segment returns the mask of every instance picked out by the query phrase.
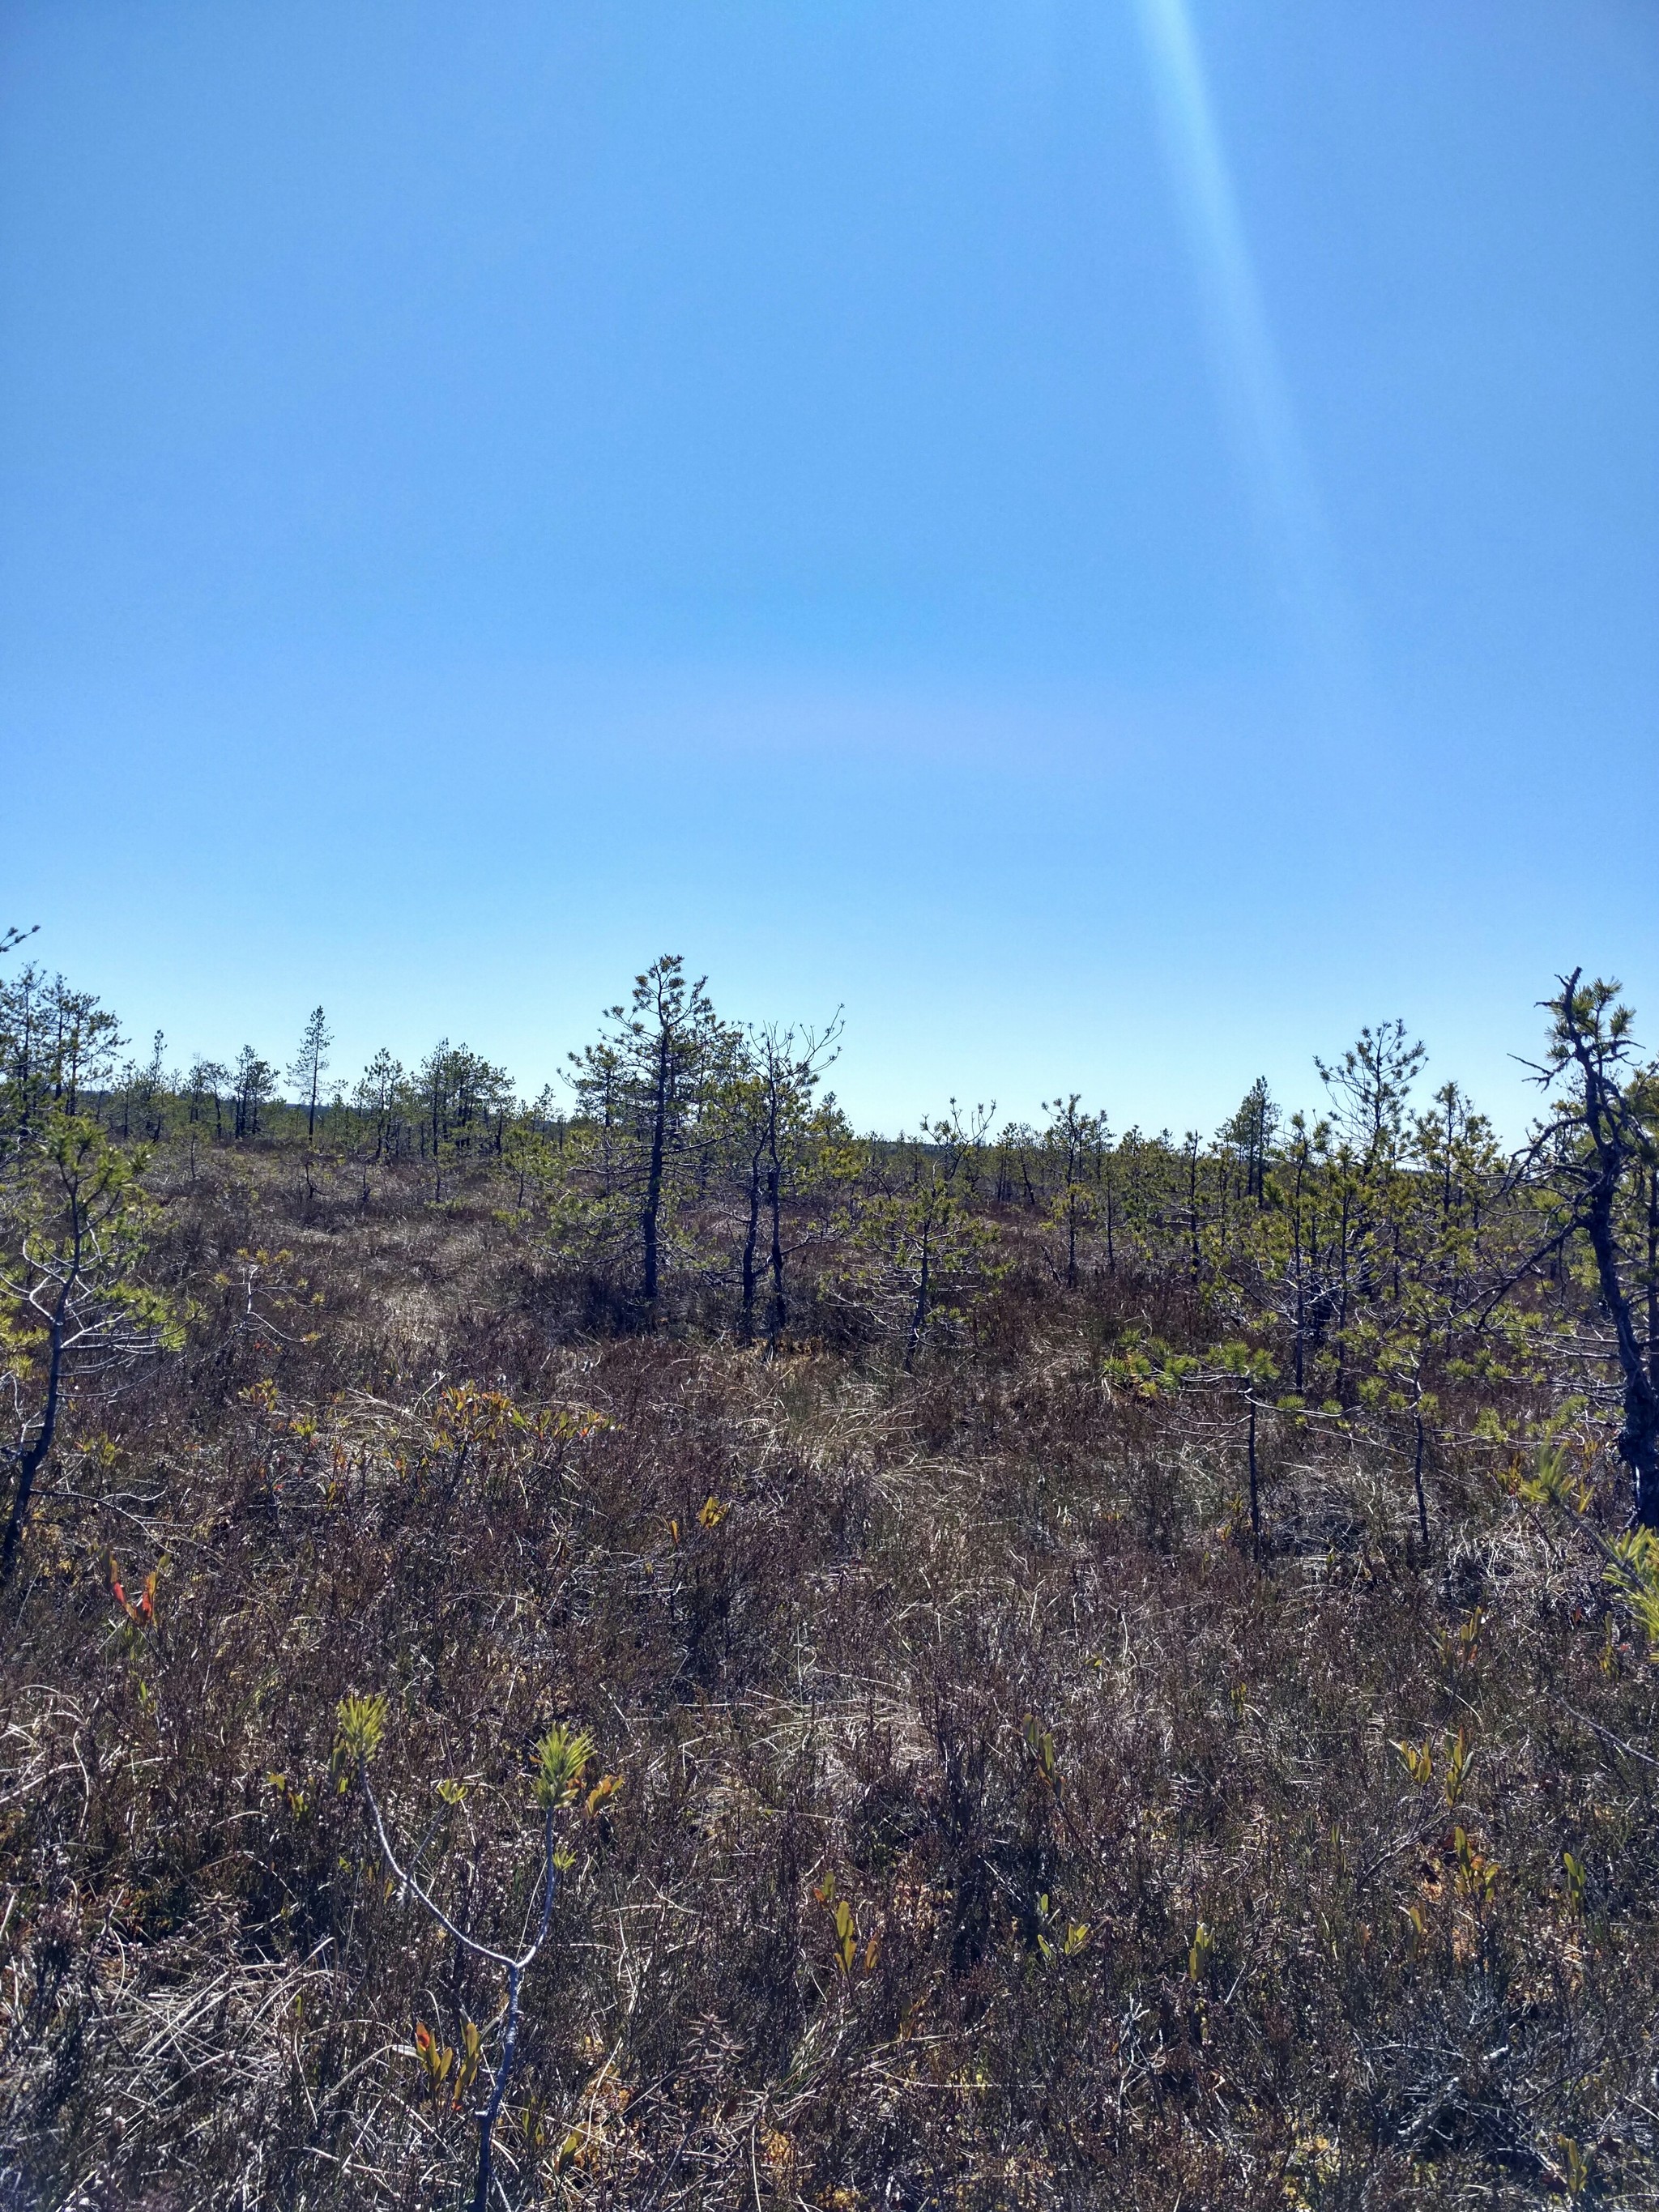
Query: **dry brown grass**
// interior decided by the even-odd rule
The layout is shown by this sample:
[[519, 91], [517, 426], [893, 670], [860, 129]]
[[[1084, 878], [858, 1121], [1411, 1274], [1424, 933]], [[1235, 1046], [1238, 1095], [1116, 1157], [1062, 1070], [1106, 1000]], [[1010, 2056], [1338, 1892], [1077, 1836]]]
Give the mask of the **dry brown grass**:
[[[581, 1829], [536, 1972], [498, 2155], [512, 2207], [1443, 2206], [1655, 2202], [1654, 1669], [1609, 1609], [1592, 1545], [1504, 1494], [1475, 1447], [1436, 1473], [1437, 1541], [1419, 1557], [1401, 1463], [1319, 1424], [1263, 1423], [1269, 1542], [1258, 1563], [1240, 1526], [1241, 1437], [1224, 1402], [1202, 1392], [1144, 1405], [1103, 1386], [1099, 1350], [1133, 1319], [1201, 1343], [1203, 1310], [1177, 1285], [1093, 1282], [1069, 1297], [1018, 1268], [973, 1334], [902, 1373], [895, 1351], [799, 1347], [772, 1364], [722, 1340], [585, 1336], [581, 1304], [486, 1202], [434, 1212], [390, 1188], [368, 1214], [302, 1190], [283, 1160], [207, 1167], [169, 1200], [169, 1266], [199, 1304], [189, 1349], [74, 1431], [0, 1619], [3, 2199], [21, 2208], [447, 2205], [464, 2200], [474, 2137], [412, 2055], [417, 2021], [449, 2044], [500, 2010], [498, 1982], [388, 1889], [357, 1799], [330, 1761], [339, 1696], [380, 1689], [392, 1705], [376, 1783], [405, 1838], [441, 1815], [422, 1864], [470, 1928], [516, 1941], [538, 1870], [526, 1754], [550, 1720], [580, 1723], [626, 1788]], [[158, 1568], [155, 1626], [131, 1621], [110, 1592], [112, 1549], [131, 1589]], [[1447, 1802], [1445, 1747], [1461, 1731], [1474, 1759], [1457, 1804]], [[1434, 1747], [1432, 1780], [1413, 1781], [1395, 1742]], [[1564, 1851], [1586, 1869], [1582, 1910], [1568, 1893]]]

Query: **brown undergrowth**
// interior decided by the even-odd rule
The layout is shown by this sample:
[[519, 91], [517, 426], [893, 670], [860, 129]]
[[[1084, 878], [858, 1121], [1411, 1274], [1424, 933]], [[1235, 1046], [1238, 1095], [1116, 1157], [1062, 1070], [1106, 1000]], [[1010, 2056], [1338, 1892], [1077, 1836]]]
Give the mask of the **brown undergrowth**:
[[1250, 1547], [1239, 1419], [1214, 1392], [1144, 1397], [1112, 1383], [1102, 1352], [1136, 1324], [1201, 1348], [1203, 1308], [1168, 1285], [1092, 1276], [1071, 1292], [1017, 1265], [966, 1331], [902, 1369], [893, 1345], [800, 1340], [773, 1359], [723, 1340], [597, 1334], [576, 1286], [545, 1279], [523, 1234], [483, 1204], [428, 1207], [414, 1192], [330, 1214], [257, 1157], [169, 1192], [164, 1256], [194, 1313], [186, 1351], [148, 1370], [59, 1453], [0, 1622], [3, 2201], [21, 2208], [447, 2206], [465, 2200], [473, 2154], [468, 2024], [492, 2053], [498, 1984], [390, 1883], [335, 1733], [343, 1695], [386, 1694], [380, 1802], [449, 1912], [486, 1942], [517, 1944], [537, 1905], [531, 1748], [555, 1721], [586, 1729], [619, 1787], [581, 1816], [526, 2010], [496, 2157], [510, 2207], [1446, 2206], [1655, 2201], [1653, 2008], [1659, 1971], [1650, 1662], [1609, 1601], [1590, 1525], [1516, 1500], [1496, 1449], [1462, 1444], [1434, 1469], [1432, 1542], [1417, 1541], [1409, 1470], [1332, 1422], [1263, 1414], [1264, 1542]]

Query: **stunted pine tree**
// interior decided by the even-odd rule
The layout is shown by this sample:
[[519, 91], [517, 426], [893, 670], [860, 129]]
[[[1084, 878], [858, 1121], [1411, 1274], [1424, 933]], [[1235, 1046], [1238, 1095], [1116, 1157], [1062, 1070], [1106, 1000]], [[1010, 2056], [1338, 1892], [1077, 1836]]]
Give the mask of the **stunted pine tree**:
[[1052, 1118], [1041, 1139], [1043, 1152], [1053, 1161], [1057, 1185], [1049, 1218], [1066, 1240], [1064, 1279], [1067, 1288], [1075, 1288], [1079, 1279], [1078, 1254], [1080, 1237], [1094, 1218], [1098, 1166], [1105, 1141], [1104, 1118], [1082, 1111], [1079, 1093], [1044, 1103]]
[[24, 1146], [53, 1109], [76, 1112], [83, 1091], [110, 1081], [123, 1041], [117, 1018], [89, 993], [74, 990], [61, 975], [52, 977], [30, 963], [0, 986], [0, 1143], [10, 1150]]
[[869, 1300], [895, 1333], [903, 1333], [903, 1367], [909, 1371], [934, 1324], [965, 1321], [982, 1293], [1007, 1270], [1000, 1237], [993, 1223], [969, 1207], [966, 1168], [970, 1154], [982, 1153], [992, 1111], [981, 1106], [965, 1116], [953, 1099], [947, 1115], [922, 1122], [918, 1139], [891, 1148], [908, 1165], [896, 1188], [851, 1196], [843, 1224], [847, 1257], [842, 1283]]
[[665, 955], [636, 978], [630, 1002], [607, 1009], [603, 1037], [571, 1059], [579, 1113], [591, 1125], [603, 1123], [607, 1140], [606, 1172], [615, 1194], [623, 1195], [633, 1209], [638, 1249], [637, 1304], [646, 1327], [655, 1327], [661, 1296], [664, 1230], [704, 1140], [703, 1109], [723, 1035], [702, 980], [689, 980], [682, 956]]
[[1623, 1419], [1616, 1448], [1632, 1480], [1632, 1521], [1639, 1527], [1659, 1530], [1659, 1313], [1650, 1298], [1645, 1343], [1637, 1324], [1637, 1300], [1644, 1284], [1643, 1247], [1647, 1239], [1653, 1173], [1659, 1162], [1659, 1127], [1651, 1116], [1652, 1086], [1638, 1066], [1631, 1009], [1619, 1002], [1617, 981], [1583, 982], [1576, 968], [1545, 1006], [1553, 1020], [1546, 1064], [1535, 1072], [1552, 1098], [1552, 1117], [1529, 1146], [1529, 1159], [1565, 1218], [1564, 1233], [1583, 1236], [1590, 1247], [1601, 1302], [1610, 1324], [1622, 1386]]
[[367, 1145], [372, 1140], [372, 1161], [378, 1164], [388, 1152], [393, 1125], [405, 1099], [409, 1080], [401, 1064], [388, 1048], [382, 1047], [370, 1060], [350, 1094], [350, 1107], [356, 1121], [361, 1141]]
[[1332, 1098], [1337, 1129], [1367, 1174], [1397, 1160], [1405, 1139], [1407, 1110], [1413, 1085], [1427, 1056], [1421, 1042], [1408, 1042], [1404, 1021], [1397, 1018], [1362, 1028], [1359, 1037], [1338, 1061], [1328, 1065], [1316, 1057], [1316, 1066]]
[[330, 1065], [329, 1053], [334, 1040], [320, 1004], [309, 1015], [298, 1049], [287, 1072], [289, 1081], [295, 1086], [299, 1100], [307, 1110], [307, 1142], [314, 1140], [315, 1120], [321, 1094], [323, 1078]]
[[1482, 1225], [1493, 1195], [1504, 1184], [1504, 1164], [1489, 1121], [1473, 1109], [1457, 1085], [1448, 1083], [1437, 1092], [1431, 1109], [1414, 1116], [1408, 1167], [1393, 1183], [1385, 1218], [1389, 1241], [1370, 1272], [1369, 1297], [1351, 1330], [1347, 1349], [1360, 1374], [1357, 1392], [1361, 1409], [1380, 1424], [1384, 1438], [1403, 1416], [1410, 1420], [1409, 1449], [1419, 1537], [1426, 1548], [1431, 1533], [1425, 1476], [1433, 1452], [1444, 1389], [1462, 1373], [1509, 1374], [1516, 1358], [1524, 1358], [1529, 1316], [1492, 1295], [1503, 1271], [1483, 1243]]
[[434, 1200], [441, 1201], [445, 1169], [479, 1157], [501, 1142], [513, 1098], [512, 1080], [505, 1069], [494, 1065], [466, 1046], [452, 1046], [447, 1038], [435, 1046], [417, 1073], [422, 1151], [429, 1151], [434, 1170]]
[[760, 1281], [768, 1279], [765, 1333], [769, 1346], [776, 1347], [787, 1319], [786, 1206], [831, 1174], [846, 1146], [846, 1127], [833, 1098], [815, 1099], [823, 1071], [835, 1057], [842, 1026], [839, 1012], [823, 1032], [767, 1026], [726, 1033], [712, 1103], [721, 1125], [722, 1143], [738, 1184], [744, 1223], [740, 1256], [740, 1333], [746, 1342], [754, 1338]]
[[187, 1125], [192, 1133], [211, 1107], [216, 1139], [222, 1135], [222, 1091], [228, 1079], [228, 1072], [222, 1063], [198, 1055], [193, 1061], [185, 1079], [185, 1097], [187, 1107]]
[[9, 1407], [15, 1439], [5, 1453], [15, 1468], [0, 1550], [0, 1586], [8, 1580], [16, 1562], [38, 1475], [53, 1451], [66, 1407], [79, 1391], [109, 1383], [134, 1359], [182, 1343], [182, 1329], [166, 1300], [141, 1279], [154, 1207], [142, 1187], [145, 1151], [118, 1148], [94, 1118], [53, 1109], [35, 1138], [0, 1214], [0, 1403]]
[[1244, 1173], [1244, 1197], [1265, 1206], [1267, 1172], [1280, 1117], [1279, 1109], [1273, 1099], [1265, 1077], [1258, 1077], [1219, 1133], [1222, 1145], [1231, 1150]]
[[169, 1086], [164, 1063], [164, 1034], [158, 1030], [153, 1036], [151, 1055], [146, 1063], [129, 1059], [120, 1069], [121, 1137], [125, 1142], [135, 1134], [151, 1141], [158, 1140], [163, 1133], [165, 1103]]
[[275, 1095], [275, 1073], [250, 1044], [243, 1046], [233, 1073], [234, 1119], [234, 1133], [239, 1142], [259, 1135], [261, 1109]]
[[1400, 1172], [1409, 1140], [1408, 1114], [1413, 1087], [1427, 1056], [1422, 1043], [1410, 1041], [1403, 1021], [1397, 1018], [1362, 1029], [1358, 1041], [1333, 1065], [1316, 1059], [1316, 1066], [1332, 1101], [1335, 1142], [1327, 1170], [1327, 1190], [1334, 1216], [1326, 1252], [1335, 1279], [1328, 1287], [1334, 1306], [1331, 1333], [1335, 1355], [1334, 1388], [1340, 1398], [1346, 1384], [1348, 1328], [1356, 1301], [1372, 1301], [1398, 1248], [1398, 1212], [1407, 1194]]

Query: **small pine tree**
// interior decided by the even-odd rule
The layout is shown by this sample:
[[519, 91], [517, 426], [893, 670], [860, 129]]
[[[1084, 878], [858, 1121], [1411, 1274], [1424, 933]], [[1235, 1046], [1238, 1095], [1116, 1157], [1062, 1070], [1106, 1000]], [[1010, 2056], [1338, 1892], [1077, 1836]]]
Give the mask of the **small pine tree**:
[[326, 1021], [324, 1008], [319, 1005], [313, 1010], [307, 1021], [298, 1051], [288, 1071], [288, 1079], [295, 1085], [307, 1110], [307, 1141], [313, 1141], [323, 1077], [330, 1064], [329, 1053], [334, 1038]]

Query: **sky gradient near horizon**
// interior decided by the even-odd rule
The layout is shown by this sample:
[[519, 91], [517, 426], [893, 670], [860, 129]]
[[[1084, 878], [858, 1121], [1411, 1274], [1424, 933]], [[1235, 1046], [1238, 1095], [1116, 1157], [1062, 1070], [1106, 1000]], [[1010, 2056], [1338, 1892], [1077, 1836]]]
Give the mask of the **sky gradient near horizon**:
[[733, 1015], [848, 1020], [837, 1087], [860, 1125], [898, 1127], [955, 1096], [1025, 1116], [1064, 1087], [1129, 1124], [1213, 1127], [1260, 1071], [1291, 1104], [1362, 1023], [1397, 1014], [1513, 1128], [1542, 994], [1564, 962], [1621, 975], [1659, 1046], [1659, 15], [1644, 0], [1372, 0], [1336, 9], [1310, 0], [823, 0], [813, 7], [307, 0], [9, 0], [0, 9], [0, 741], [10, 815], [0, 920], [43, 925], [34, 947], [183, 1059], [252, 1043], [284, 1060], [319, 999], [337, 1030], [337, 1067], [463, 1037], [536, 1090], [649, 957], [678, 949]]

